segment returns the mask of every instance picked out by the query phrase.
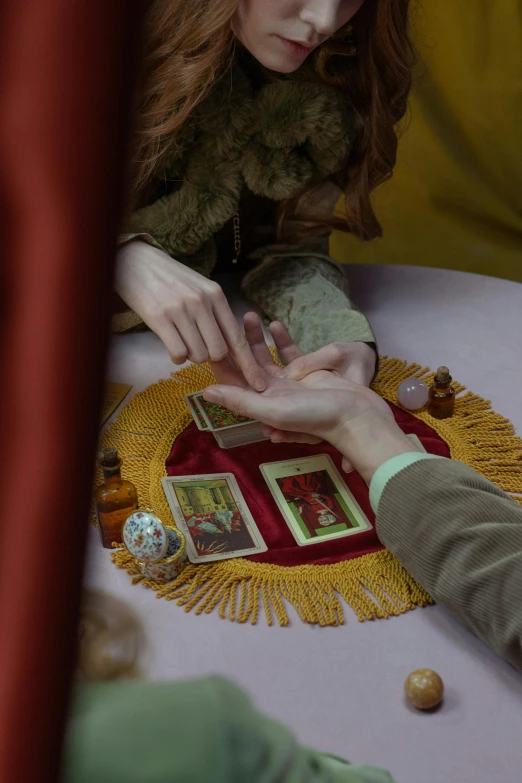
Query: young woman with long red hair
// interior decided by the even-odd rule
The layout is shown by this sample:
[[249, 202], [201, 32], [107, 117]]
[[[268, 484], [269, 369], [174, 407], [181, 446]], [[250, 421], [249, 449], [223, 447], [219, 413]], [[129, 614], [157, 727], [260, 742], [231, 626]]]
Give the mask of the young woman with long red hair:
[[[327, 232], [338, 227], [369, 241], [382, 232], [370, 200], [371, 190], [391, 176], [397, 149], [396, 127], [405, 113], [413, 58], [408, 35], [408, 0], [152, 0], [146, 23], [144, 65], [137, 96], [128, 211], [118, 253], [117, 291], [121, 300], [114, 327], [121, 332], [143, 322], [160, 336], [174, 362], [234, 359], [251, 385], [261, 391], [264, 383], [220, 286], [211, 278], [216, 272], [236, 268], [243, 273], [242, 289], [269, 319], [282, 320], [304, 353], [327, 346], [344, 356], [345, 377], [368, 384], [375, 370], [374, 335], [365, 317], [353, 308], [347, 296], [344, 272], [329, 258]], [[334, 217], [334, 205], [344, 192], [345, 218]]]

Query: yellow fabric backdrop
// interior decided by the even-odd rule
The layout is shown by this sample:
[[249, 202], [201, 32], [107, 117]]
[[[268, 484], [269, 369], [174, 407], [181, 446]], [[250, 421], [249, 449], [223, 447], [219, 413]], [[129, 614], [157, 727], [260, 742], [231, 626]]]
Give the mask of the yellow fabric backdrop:
[[420, 59], [411, 106], [410, 124], [400, 142], [398, 162], [393, 179], [377, 190], [374, 197], [375, 208], [383, 226], [384, 238], [365, 243], [349, 235], [334, 233], [331, 242], [331, 254], [341, 262], [410, 264], [457, 269], [508, 278], [522, 282], [522, 0], [420, 0], [414, 15], [414, 39]]

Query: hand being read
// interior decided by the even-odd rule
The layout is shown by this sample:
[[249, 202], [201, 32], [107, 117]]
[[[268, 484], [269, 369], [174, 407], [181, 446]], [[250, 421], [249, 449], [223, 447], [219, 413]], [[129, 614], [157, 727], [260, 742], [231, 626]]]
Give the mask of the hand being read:
[[[317, 368], [298, 380], [291, 379], [292, 372], [303, 356], [282, 324], [276, 323], [271, 325], [270, 330], [279, 354], [288, 364], [283, 368], [277, 366], [266, 344], [261, 323], [257, 315], [250, 313], [245, 316], [245, 332], [254, 357], [265, 374], [268, 389], [262, 394], [256, 394], [248, 390], [240, 374], [224, 363], [215, 368], [221, 384], [227, 384], [209, 388], [205, 393], [205, 397], [226, 407], [241, 415], [257, 419], [266, 425], [265, 433], [275, 442], [319, 443], [323, 438], [332, 440], [334, 430], [342, 427], [343, 421], [354, 420], [371, 410], [389, 420], [393, 416], [387, 404], [377, 395], [366, 387], [349, 380], [329, 369], [320, 369], [319, 350], [314, 356], [314, 364]], [[352, 469], [347, 458], [343, 465], [346, 470]], [[302, 375], [302, 367], [297, 365], [297, 376]]]
[[[391, 458], [412, 451], [412, 443], [396, 423], [392, 411], [384, 400], [368, 388], [345, 378], [330, 369], [316, 369], [298, 381], [289, 378], [293, 363], [302, 356], [281, 324], [272, 324], [271, 330], [276, 346], [283, 358], [291, 362], [284, 368], [277, 367], [264, 341], [261, 324], [257, 316], [250, 314], [245, 317], [245, 330], [254, 355], [264, 373], [268, 388], [262, 393], [255, 393], [246, 386], [240, 375], [229, 366], [223, 368], [226, 385], [210, 386], [204, 393], [205, 398], [228, 408], [237, 414], [256, 419], [267, 425], [266, 431], [273, 441], [316, 443], [323, 438], [339, 449], [343, 456], [343, 468], [347, 471], [355, 468], [368, 485], [379, 467]], [[320, 351], [315, 354], [315, 366], [322, 366], [316, 362]]]
[[[287, 363], [283, 369], [276, 364], [266, 344], [261, 319], [254, 313], [247, 313], [244, 318], [245, 333], [255, 359], [266, 374], [278, 378], [292, 380], [301, 380], [305, 386], [312, 388], [326, 388], [331, 389], [337, 384], [340, 389], [347, 390], [344, 381], [349, 380], [355, 383], [362, 377], [368, 380], [374, 375], [375, 353], [369, 346], [363, 343], [354, 343], [343, 345], [330, 345], [311, 354], [305, 355], [295, 344], [283, 324], [279, 322], [273, 322], [270, 326], [270, 332], [280, 357]], [[266, 426], [264, 432], [274, 443], [287, 442], [315, 444], [321, 442], [322, 438], [305, 431], [300, 432], [292, 431], [285, 427], [278, 428]], [[232, 370], [228, 362], [222, 362], [213, 367], [218, 383], [229, 385], [244, 385], [244, 381], [239, 373]], [[343, 461], [343, 469], [348, 473], [354, 468], [346, 457]], [[353, 362], [348, 361], [351, 355]]]

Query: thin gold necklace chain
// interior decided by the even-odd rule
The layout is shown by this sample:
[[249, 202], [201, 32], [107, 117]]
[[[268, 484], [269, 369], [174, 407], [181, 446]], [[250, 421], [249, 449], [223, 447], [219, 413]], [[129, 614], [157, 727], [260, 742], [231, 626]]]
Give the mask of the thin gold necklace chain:
[[234, 244], [235, 256], [232, 262], [233, 264], [237, 264], [241, 250], [241, 238], [240, 221], [239, 212], [236, 212], [233, 218]]

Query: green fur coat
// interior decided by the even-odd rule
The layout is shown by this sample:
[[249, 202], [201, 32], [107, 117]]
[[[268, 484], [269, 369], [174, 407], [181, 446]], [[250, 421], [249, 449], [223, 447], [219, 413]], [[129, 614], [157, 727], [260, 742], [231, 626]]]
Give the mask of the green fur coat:
[[[293, 246], [277, 244], [275, 220], [256, 220], [258, 201], [275, 203], [298, 197], [310, 182], [323, 182], [327, 197], [299, 209], [300, 214], [332, 209], [339, 191], [331, 182], [349, 158], [353, 114], [338, 90], [318, 83], [305, 68], [291, 77], [256, 85], [251, 67], [237, 65], [219, 79], [209, 97], [197, 108], [172, 150], [165, 157], [164, 175], [150, 204], [136, 211], [127, 221], [121, 241], [139, 238], [159, 248], [205, 276], [211, 276], [223, 246], [222, 238], [236, 213], [241, 216], [242, 242], [248, 246], [248, 272], [242, 280], [243, 291], [268, 318], [283, 321], [302, 350], [315, 350], [330, 342], [375, 341], [366, 318], [353, 308], [347, 296], [345, 274], [328, 256], [328, 238]], [[118, 330], [132, 325], [140, 319], [125, 312], [114, 320]], [[260, 263], [252, 270], [252, 258]]]

